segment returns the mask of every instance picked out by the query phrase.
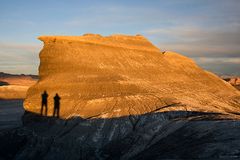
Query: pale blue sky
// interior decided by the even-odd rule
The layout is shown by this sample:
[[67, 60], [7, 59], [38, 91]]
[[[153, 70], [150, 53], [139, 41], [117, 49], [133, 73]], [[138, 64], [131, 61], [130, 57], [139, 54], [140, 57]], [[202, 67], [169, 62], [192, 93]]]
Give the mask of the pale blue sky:
[[85, 33], [96, 33], [104, 35], [108, 35], [118, 33], [135, 35], [140, 33], [146, 37], [162, 50], [170, 50], [179, 52], [194, 59], [201, 67], [219, 74], [240, 75], [240, 0], [139, 0], [104, 0], [39, 0], [0, 0], [0, 72], [34, 74], [38, 74], [38, 67], [39, 63], [38, 54], [43, 44], [36, 38], [41, 35], [81, 35]]

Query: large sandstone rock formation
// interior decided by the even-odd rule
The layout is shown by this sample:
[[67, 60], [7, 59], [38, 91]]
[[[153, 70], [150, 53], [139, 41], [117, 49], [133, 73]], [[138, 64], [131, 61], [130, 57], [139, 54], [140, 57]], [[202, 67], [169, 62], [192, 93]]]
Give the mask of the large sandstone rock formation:
[[53, 97], [57, 92], [61, 98], [61, 107], [60, 114], [61, 118], [69, 118], [75, 116], [79, 116], [83, 118], [101, 118], [119, 117], [129, 115], [140, 115], [146, 113], [158, 111], [170, 111], [174, 110], [231, 113], [240, 111], [239, 102], [240, 92], [213, 74], [205, 71], [196, 65], [192, 60], [177, 53], [168, 51], [163, 53], [145, 38], [139, 35], [135, 36], [111, 35], [113, 36], [103, 37], [99, 35], [88, 34], [81, 36], [43, 36], [38, 38], [45, 43], [40, 55], [40, 62], [39, 73], [40, 79], [37, 84], [30, 88], [28, 91], [24, 106], [28, 112], [40, 113], [41, 95], [45, 89], [49, 94], [49, 111], [48, 115], [52, 115], [53, 107]]

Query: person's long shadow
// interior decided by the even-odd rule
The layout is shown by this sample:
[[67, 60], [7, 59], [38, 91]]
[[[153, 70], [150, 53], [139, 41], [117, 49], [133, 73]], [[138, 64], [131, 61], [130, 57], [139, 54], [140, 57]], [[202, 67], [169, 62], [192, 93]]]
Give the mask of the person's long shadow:
[[57, 92], [56, 95], [54, 97], [54, 106], [53, 117], [55, 117], [59, 118], [60, 106], [60, 100], [61, 98], [58, 94]]
[[41, 115], [43, 115], [43, 111], [45, 107], [45, 116], [47, 116], [48, 106], [48, 95], [46, 90], [42, 93], [41, 98], [42, 96], [41, 109]]
[[[43, 112], [45, 108], [44, 116], [47, 116], [48, 108], [48, 94], [46, 90], [42, 93], [41, 98], [42, 96], [41, 107], [41, 116], [43, 116]], [[60, 112], [60, 101], [61, 97], [60, 97], [57, 92], [56, 94], [53, 99], [54, 99], [54, 106], [53, 115], [51, 116], [59, 118]]]

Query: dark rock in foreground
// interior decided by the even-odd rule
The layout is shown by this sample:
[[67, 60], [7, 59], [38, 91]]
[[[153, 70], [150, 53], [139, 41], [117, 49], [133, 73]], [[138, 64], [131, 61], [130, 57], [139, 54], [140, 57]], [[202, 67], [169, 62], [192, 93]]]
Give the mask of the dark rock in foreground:
[[2, 159], [81, 159], [207, 159], [209, 158], [240, 159], [240, 140], [239, 136], [240, 130], [240, 121], [229, 119], [229, 116], [212, 113], [173, 111], [172, 112], [156, 113], [150, 113], [139, 116], [130, 116], [118, 118], [100, 119], [84, 119], [77, 117], [68, 120], [64, 120], [48, 117], [44, 117], [31, 113], [25, 113], [23, 120], [24, 126], [21, 128], [0, 133], [0, 154]]

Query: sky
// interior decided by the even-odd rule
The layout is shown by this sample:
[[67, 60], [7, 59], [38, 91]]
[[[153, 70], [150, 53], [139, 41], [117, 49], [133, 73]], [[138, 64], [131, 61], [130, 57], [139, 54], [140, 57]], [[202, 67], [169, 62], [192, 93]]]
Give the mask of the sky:
[[113, 34], [128, 34], [133, 35], [140, 34], [149, 39], [152, 43], [163, 51], [168, 50], [178, 52], [193, 59], [200, 67], [220, 75], [240, 75], [240, 0], [117, 0], [26, 0], [0, 0], [0, 72], [23, 74], [38, 74], [39, 58], [39, 53], [43, 46], [42, 42], [36, 38], [41, 35], [81, 35], [87, 33], [93, 33], [100, 34], [105, 36]]

